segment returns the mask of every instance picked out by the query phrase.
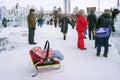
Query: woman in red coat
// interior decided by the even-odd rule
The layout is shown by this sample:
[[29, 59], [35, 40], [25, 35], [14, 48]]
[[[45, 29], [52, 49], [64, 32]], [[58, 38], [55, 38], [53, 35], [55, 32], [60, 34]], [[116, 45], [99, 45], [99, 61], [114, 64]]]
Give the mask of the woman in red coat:
[[85, 48], [84, 43], [84, 33], [88, 24], [87, 20], [84, 15], [84, 10], [82, 8], [76, 16], [76, 30], [78, 34], [78, 43], [77, 44], [78, 48], [80, 48], [82, 50], [86, 50], [88, 48]]

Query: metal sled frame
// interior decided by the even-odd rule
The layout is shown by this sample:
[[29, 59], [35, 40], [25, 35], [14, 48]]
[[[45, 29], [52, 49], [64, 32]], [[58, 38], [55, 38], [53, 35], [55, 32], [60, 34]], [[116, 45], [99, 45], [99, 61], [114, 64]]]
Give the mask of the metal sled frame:
[[[33, 77], [37, 76], [39, 71], [37, 70], [40, 68], [45, 68], [52, 67], [52, 70], [60, 69], [61, 65], [60, 67], [60, 63], [58, 64], [46, 65], [40, 66], [36, 66], [41, 63], [39, 62], [38, 61], [35, 65], [34, 62], [33, 64], [32, 57], [30, 56], [32, 63], [34, 66], [36, 70], [36, 73], [33, 75], [31, 76]], [[53, 68], [53, 67], [57, 67], [58, 68]]]

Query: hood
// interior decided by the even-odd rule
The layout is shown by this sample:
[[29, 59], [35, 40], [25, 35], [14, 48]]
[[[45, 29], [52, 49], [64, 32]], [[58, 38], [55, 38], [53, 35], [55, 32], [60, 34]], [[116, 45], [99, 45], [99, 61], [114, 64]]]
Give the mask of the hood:
[[111, 17], [109, 13], [103, 13], [102, 16], [106, 18], [110, 18]]
[[114, 9], [112, 12], [112, 14], [116, 14], [115, 15], [120, 13], [120, 11], [118, 9]]

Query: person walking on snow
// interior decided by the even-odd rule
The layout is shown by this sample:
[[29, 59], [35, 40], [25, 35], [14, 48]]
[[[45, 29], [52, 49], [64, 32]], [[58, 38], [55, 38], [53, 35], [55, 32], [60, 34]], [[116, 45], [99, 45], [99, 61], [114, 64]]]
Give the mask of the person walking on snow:
[[57, 19], [55, 17], [54, 22], [55, 29], [57, 26]]
[[63, 18], [60, 19], [61, 28], [61, 32], [62, 32], [64, 37], [62, 38], [65, 40], [66, 40], [66, 36], [68, 29], [68, 24], [71, 24], [72, 27], [72, 24], [68, 17], [67, 18], [67, 14], [64, 14]]
[[34, 38], [36, 26], [36, 19], [34, 15], [35, 14], [35, 10], [34, 9], [30, 9], [30, 12], [28, 16], [27, 15], [28, 27], [29, 32], [28, 39], [29, 44], [38, 44], [34, 42]]
[[88, 48], [85, 48], [84, 43], [84, 33], [88, 24], [87, 20], [84, 15], [84, 13], [85, 13], [83, 9], [81, 9], [76, 16], [76, 30], [78, 34], [78, 40], [77, 44], [78, 48], [80, 48], [82, 50], [86, 50]]

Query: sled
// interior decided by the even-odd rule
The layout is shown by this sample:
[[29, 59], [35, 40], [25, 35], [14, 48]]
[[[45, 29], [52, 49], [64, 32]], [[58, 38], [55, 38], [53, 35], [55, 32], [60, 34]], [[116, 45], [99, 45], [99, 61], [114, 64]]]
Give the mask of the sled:
[[[32, 48], [30, 51], [30, 56], [32, 63], [34, 66], [36, 70], [36, 74], [35, 74], [31, 77], [36, 77], [34, 76], [38, 75], [38, 69], [41, 68], [46, 68], [51, 67], [52, 69], [53, 70], [61, 68], [60, 67], [60, 63], [58, 59], [51, 57], [48, 56], [50, 55], [49, 52], [50, 47], [49, 49], [50, 44], [49, 46], [49, 41], [46, 41], [43, 52], [45, 50], [46, 50], [46, 54], [44, 58], [43, 56], [37, 54], [35, 51], [34, 52]], [[40, 54], [42, 54], [41, 52]]]

